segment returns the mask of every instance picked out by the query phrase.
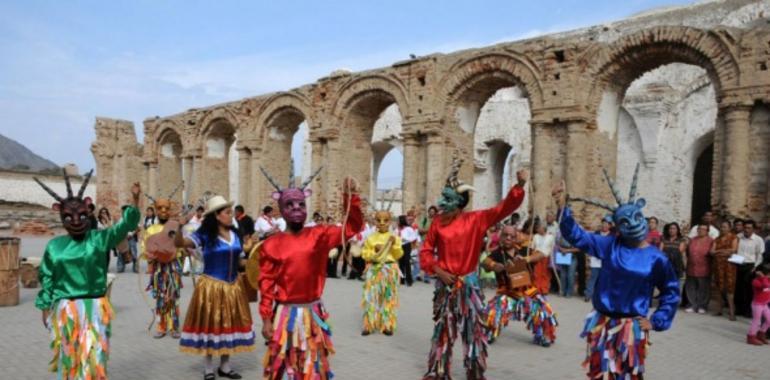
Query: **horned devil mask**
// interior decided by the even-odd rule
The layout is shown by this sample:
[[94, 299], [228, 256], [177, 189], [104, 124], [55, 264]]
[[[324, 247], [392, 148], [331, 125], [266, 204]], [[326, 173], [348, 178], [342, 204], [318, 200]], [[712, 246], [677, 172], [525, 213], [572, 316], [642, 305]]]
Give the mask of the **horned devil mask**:
[[[152, 203], [155, 209], [156, 214], [161, 223], [164, 223], [169, 220], [175, 212], [172, 212], [172, 208], [179, 206], [172, 200], [176, 194], [184, 184], [184, 180], [177, 185], [177, 187], [165, 198], [158, 198], [156, 199], [146, 194], [145, 195]], [[183, 208], [182, 213], [186, 213], [188, 210]]]
[[40, 186], [54, 198], [57, 202], [52, 205], [53, 210], [59, 212], [63, 226], [70, 236], [76, 239], [83, 238], [90, 228], [89, 213], [88, 207], [93, 203], [90, 197], [82, 197], [93, 173], [93, 169], [87, 173], [77, 195], [73, 195], [69, 176], [63, 168], [63, 176], [65, 181], [67, 192], [66, 198], [61, 197], [37, 178], [33, 178]]
[[457, 178], [463, 161], [454, 156], [452, 166], [444, 188], [442, 189], [441, 196], [438, 202], [439, 208], [444, 212], [450, 212], [463, 209], [468, 204], [470, 197], [470, 192], [475, 190], [472, 186], [465, 184]]
[[627, 242], [633, 243], [642, 241], [647, 237], [649, 230], [647, 221], [642, 212], [642, 208], [647, 204], [644, 198], [635, 199], [640, 165], [637, 164], [635, 170], [629, 194], [628, 200], [624, 201], [614, 182], [609, 177], [608, 173], [605, 168], [603, 172], [614, 198], [617, 203], [617, 207], [613, 207], [603, 202], [593, 199], [571, 198], [569, 200], [579, 201], [599, 207], [612, 212], [612, 219], [617, 228], [621, 238]]
[[300, 187], [295, 187], [293, 171], [293, 163], [292, 166], [292, 171], [290, 175], [288, 187], [282, 188], [277, 183], [267, 172], [262, 166], [260, 169], [275, 190], [272, 194], [272, 198], [277, 202], [282, 216], [289, 225], [303, 225], [307, 218], [307, 210], [306, 199], [312, 195], [312, 191], [307, 187], [320, 172], [323, 167], [320, 167], [307, 179], [302, 183]]

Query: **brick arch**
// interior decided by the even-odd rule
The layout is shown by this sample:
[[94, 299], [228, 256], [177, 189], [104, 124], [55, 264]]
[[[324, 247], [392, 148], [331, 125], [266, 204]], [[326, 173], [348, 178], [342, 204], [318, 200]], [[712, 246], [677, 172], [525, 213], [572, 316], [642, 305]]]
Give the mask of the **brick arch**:
[[723, 89], [739, 86], [739, 67], [730, 45], [729, 38], [712, 31], [706, 31], [696, 28], [677, 26], [662, 26], [641, 31], [622, 38], [609, 45], [596, 47], [585, 52], [579, 61], [585, 65], [583, 78], [592, 78], [585, 95], [587, 111], [595, 118], [604, 91], [609, 88], [623, 91], [636, 79], [646, 72], [666, 64], [679, 62], [699, 66], [706, 70], [716, 90], [718, 101], [721, 97]]
[[360, 105], [362, 100], [370, 100], [376, 97], [390, 98], [390, 102], [398, 105], [400, 113], [405, 116], [409, 114], [409, 100], [407, 95], [408, 91], [401, 81], [391, 76], [381, 75], [369, 75], [354, 79], [344, 85], [339, 91], [340, 95], [334, 105], [333, 109], [333, 115], [342, 121], [347, 117], [349, 112], [354, 109], [356, 105]]
[[[525, 91], [525, 95], [529, 101], [531, 110], [541, 107], [543, 102], [543, 97], [539, 71], [536, 64], [527, 57], [508, 52], [494, 52], [492, 53], [484, 53], [460, 61], [451, 66], [446, 76], [440, 80], [441, 88], [440, 92], [445, 108], [445, 117], [451, 115], [451, 111], [464, 97], [475, 96], [484, 102], [498, 90], [506, 87], [519, 86]], [[470, 92], [476, 92], [472, 96]]]
[[262, 144], [267, 144], [266, 136], [271, 128], [285, 123], [292, 124], [296, 121], [297, 125], [303, 121], [311, 125], [311, 108], [310, 103], [307, 98], [299, 94], [289, 93], [281, 93], [270, 97], [259, 110], [259, 116], [253, 128], [253, 132], [258, 136]]
[[219, 132], [217, 127], [226, 126], [230, 126], [233, 135], [240, 130], [238, 121], [234, 114], [225, 108], [216, 108], [205, 113], [198, 123], [199, 127], [196, 139], [196, 144], [205, 154], [206, 148], [206, 140], [210, 134]]
[[160, 154], [160, 147], [165, 140], [175, 135], [179, 142], [181, 150], [179, 151], [184, 152], [185, 143], [183, 137], [183, 135], [179, 133], [179, 129], [177, 129], [175, 125], [171, 124], [167, 124], [163, 123], [157, 130], [156, 136], [153, 142], [156, 146], [156, 151], [155, 153], [158, 157]]
[[337, 143], [344, 148], [346, 157], [342, 160], [343, 164], [343, 172], [356, 178], [365, 194], [370, 197], [374, 196], [372, 164], [374, 158], [374, 150], [371, 144], [375, 123], [384, 110], [393, 104], [397, 106], [404, 122], [409, 116], [409, 106], [407, 92], [403, 84], [393, 77], [381, 75], [370, 75], [354, 79], [344, 85], [340, 90], [340, 95], [333, 109], [333, 115], [339, 126], [340, 137]]

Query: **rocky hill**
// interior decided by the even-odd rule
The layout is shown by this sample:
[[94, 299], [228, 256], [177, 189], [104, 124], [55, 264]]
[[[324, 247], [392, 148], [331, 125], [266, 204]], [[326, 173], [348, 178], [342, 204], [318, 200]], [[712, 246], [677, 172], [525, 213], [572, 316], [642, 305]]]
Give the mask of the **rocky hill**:
[[4, 136], [0, 134], [0, 169], [19, 171], [44, 172], [51, 171], [58, 171], [59, 167], [54, 163], [36, 154], [20, 143]]

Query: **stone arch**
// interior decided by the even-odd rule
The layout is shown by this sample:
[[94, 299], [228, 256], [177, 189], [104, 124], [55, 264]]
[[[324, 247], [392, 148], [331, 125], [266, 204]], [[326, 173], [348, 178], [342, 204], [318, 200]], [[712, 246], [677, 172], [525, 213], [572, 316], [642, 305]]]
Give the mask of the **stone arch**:
[[334, 108], [334, 114], [341, 125], [339, 143], [344, 149], [345, 156], [341, 159], [344, 172], [357, 177], [361, 189], [369, 189], [369, 197], [374, 196], [373, 180], [375, 152], [372, 143], [374, 128], [375, 124], [389, 107], [394, 104], [398, 107], [399, 118], [406, 118], [409, 114], [409, 107], [404, 86], [399, 82], [384, 76], [369, 76], [354, 80], [344, 86], [341, 90], [341, 94]]
[[[442, 117], [446, 132], [453, 149], [457, 149], [463, 157], [473, 156], [475, 160], [480, 145], [484, 151], [487, 147], [482, 145], [489, 141], [475, 141], [477, 126], [482, 114], [482, 110], [499, 91], [513, 87], [521, 90], [521, 97], [525, 100], [527, 119], [530, 120], [537, 109], [542, 107], [543, 97], [539, 71], [531, 60], [511, 52], [494, 52], [492, 53], [480, 54], [457, 63], [450, 68], [449, 73], [442, 81], [440, 92], [445, 104]], [[485, 170], [484, 164], [477, 162], [472, 165], [464, 165], [460, 174], [464, 180], [469, 181], [477, 177], [473, 170]], [[532, 134], [528, 125], [523, 133]], [[450, 159], [451, 154], [444, 154], [444, 160]], [[474, 205], [481, 205], [484, 201], [479, 203], [474, 200]], [[448, 166], [445, 161], [442, 166]], [[496, 181], [490, 178], [488, 182]]]
[[344, 85], [339, 91], [340, 95], [333, 108], [333, 115], [344, 120], [354, 105], [361, 102], [363, 99], [382, 96], [389, 97], [389, 103], [396, 103], [402, 115], [409, 115], [408, 91], [402, 82], [395, 78], [389, 76], [376, 74], [377, 75], [370, 75], [354, 79]]
[[[165, 198], [171, 195], [177, 187], [182, 182], [182, 155], [184, 151], [184, 145], [182, 137], [173, 123], [163, 123], [156, 132], [154, 141], [155, 147], [154, 158], [157, 163], [158, 176], [161, 180], [157, 184], [156, 194], [153, 194], [154, 197]], [[182, 201], [182, 191], [177, 191], [174, 195], [173, 200], [180, 202]]]
[[[291, 170], [292, 158], [292, 144], [295, 136], [304, 122], [309, 128], [312, 123], [309, 118], [309, 106], [301, 97], [290, 94], [283, 94], [271, 99], [262, 110], [258, 124], [261, 149], [261, 157], [260, 164], [283, 185]], [[302, 178], [308, 175], [310, 162], [303, 162], [302, 169], [303, 173], [295, 173], [295, 178]], [[269, 194], [269, 189], [265, 187], [257, 190], [259, 195]], [[264, 203], [270, 199], [259, 199]], [[255, 173], [261, 177], [261, 173]]]
[[[527, 57], [505, 52], [496, 52], [494, 53], [484, 53], [459, 61], [450, 67], [447, 74], [441, 81], [441, 94], [443, 103], [447, 105], [444, 117], [451, 115], [452, 108], [462, 96], [470, 91], [476, 92], [476, 98], [486, 100], [500, 88], [518, 86], [525, 90], [525, 95], [529, 100], [531, 109], [539, 108], [543, 103], [542, 87], [540, 80], [540, 74], [536, 64]], [[493, 84], [496, 83], [505, 83], [505, 85]]]
[[265, 101], [259, 111], [259, 116], [254, 126], [255, 132], [262, 140], [267, 132], [267, 128], [282, 120], [286, 115], [287, 112], [297, 114], [307, 121], [311, 120], [311, 107], [308, 99], [300, 94], [286, 92], [273, 95]]
[[197, 137], [201, 155], [199, 167], [195, 169], [198, 179], [202, 180], [203, 176], [214, 179], [206, 181], [208, 187], [200, 190], [222, 195], [229, 200], [238, 189], [238, 161], [235, 151], [236, 141], [239, 130], [237, 120], [229, 110], [218, 108], [204, 115], [199, 121], [200, 129]]
[[594, 119], [605, 90], [624, 90], [636, 79], [646, 72], [663, 65], [677, 62], [691, 64], [705, 69], [715, 87], [718, 102], [724, 89], [737, 86], [739, 81], [739, 69], [737, 61], [730, 47], [723, 37], [712, 31], [704, 31], [696, 28], [680, 26], [662, 26], [640, 31], [624, 37], [609, 45], [588, 49], [580, 58], [581, 65], [586, 66], [584, 78], [592, 78], [586, 97], [586, 107]]

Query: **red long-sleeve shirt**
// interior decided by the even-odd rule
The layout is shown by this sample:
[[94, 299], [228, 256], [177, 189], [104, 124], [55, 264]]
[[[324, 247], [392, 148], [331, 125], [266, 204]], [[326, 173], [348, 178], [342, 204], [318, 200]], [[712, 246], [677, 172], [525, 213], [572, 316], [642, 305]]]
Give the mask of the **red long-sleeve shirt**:
[[[342, 226], [323, 225], [312, 227], [304, 227], [299, 233], [281, 232], [271, 236], [263, 242], [260, 251], [260, 269], [259, 286], [262, 297], [260, 302], [259, 311], [263, 320], [272, 320], [274, 303], [308, 303], [319, 299], [323, 293], [326, 277], [326, 269], [329, 251], [342, 244]], [[352, 195], [350, 211], [345, 228], [345, 242], [360, 232], [364, 225], [360, 199], [357, 195]]]
[[758, 277], [752, 280], [753, 292], [753, 298], [752, 302], [756, 304], [766, 304], [770, 303], [770, 278], [766, 277]]
[[434, 274], [434, 269], [436, 265], [454, 275], [465, 275], [474, 271], [478, 266], [483, 244], [483, 237], [489, 228], [514, 212], [522, 203], [525, 193], [523, 187], [515, 185], [508, 193], [505, 199], [490, 209], [461, 213], [447, 224], [442, 225], [441, 216], [435, 217], [431, 224], [424, 243], [420, 251], [420, 268], [428, 274]]

